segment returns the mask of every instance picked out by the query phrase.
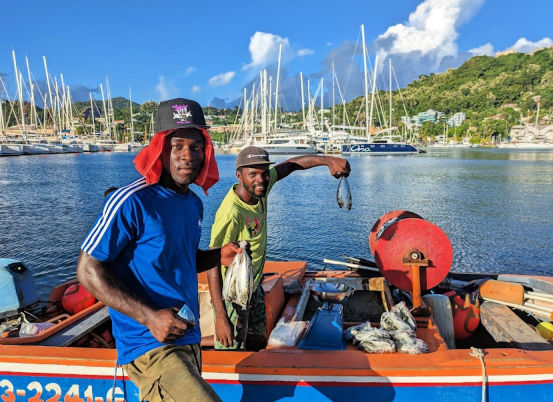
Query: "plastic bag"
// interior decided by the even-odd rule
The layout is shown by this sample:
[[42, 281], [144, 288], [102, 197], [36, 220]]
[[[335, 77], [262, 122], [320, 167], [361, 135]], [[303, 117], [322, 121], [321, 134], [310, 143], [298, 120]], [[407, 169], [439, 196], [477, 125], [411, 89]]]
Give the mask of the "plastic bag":
[[395, 343], [391, 339], [381, 338], [370, 338], [359, 343], [358, 347], [363, 350], [370, 353], [392, 353], [396, 351]]
[[20, 337], [27, 337], [36, 335], [45, 330], [55, 325], [55, 324], [49, 322], [37, 323], [33, 323], [23, 322], [20, 327], [19, 334]]
[[380, 328], [372, 327], [371, 322], [366, 322], [360, 325], [348, 328], [344, 333], [344, 337], [355, 345], [369, 353], [389, 353], [397, 351], [412, 354], [426, 353], [428, 350], [426, 343], [420, 339], [416, 338], [416, 323], [413, 317], [407, 308], [404, 302], [399, 303], [389, 312], [382, 313], [381, 317]]
[[227, 269], [222, 291], [223, 299], [239, 305], [244, 309], [246, 309], [253, 292], [253, 285], [254, 281], [253, 274], [253, 269], [251, 259], [245, 250], [244, 250], [248, 242], [242, 241], [240, 243], [240, 247], [243, 251], [235, 256], [231, 264]]
[[392, 308], [393, 309], [389, 312], [382, 313], [380, 323], [382, 328], [389, 331], [394, 331], [398, 330], [403, 331], [412, 331], [416, 330], [416, 323], [413, 317], [407, 308], [404, 302], [400, 302]]
[[284, 322], [284, 318], [281, 318], [273, 330], [272, 330], [268, 340], [268, 346], [295, 346], [304, 331], [308, 326], [308, 322], [304, 321], [296, 321]]
[[397, 350], [403, 353], [414, 354], [426, 353], [429, 350], [426, 344], [423, 340], [416, 338], [414, 331], [390, 331], [391, 338], [394, 340]]

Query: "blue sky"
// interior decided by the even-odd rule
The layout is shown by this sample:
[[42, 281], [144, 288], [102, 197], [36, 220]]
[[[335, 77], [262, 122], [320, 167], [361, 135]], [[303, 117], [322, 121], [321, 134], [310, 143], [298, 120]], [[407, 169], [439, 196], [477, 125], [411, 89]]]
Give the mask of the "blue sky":
[[[443, 71], [449, 67], [456, 67], [475, 54], [493, 55], [498, 51], [513, 49], [527, 52], [537, 47], [553, 45], [552, 23], [553, 0], [488, 0], [298, 1], [282, 0], [278, 2], [244, 1], [117, 1], [118, 0], [4, 2], [0, 16], [0, 72], [11, 98], [16, 93], [11, 51], [15, 50], [19, 69], [26, 78], [25, 55], [29, 59], [34, 81], [44, 82], [42, 56], [46, 56], [51, 77], [64, 75], [65, 83], [70, 86], [73, 99], [86, 100], [90, 91], [100, 100], [99, 84], [109, 77], [112, 96], [128, 96], [131, 86], [134, 100], [140, 103], [150, 99], [157, 101], [181, 96], [196, 99], [203, 105], [233, 105], [264, 67], [275, 75], [278, 45], [282, 43], [284, 54], [281, 76], [282, 102], [289, 108], [297, 107], [300, 96], [299, 71], [311, 82], [313, 92], [321, 77], [325, 79], [326, 102], [330, 99], [331, 60], [334, 61], [338, 79], [347, 100], [362, 93], [362, 62], [360, 56], [360, 25], [364, 23], [371, 64], [377, 53], [381, 61], [391, 58], [401, 87], [422, 74]], [[386, 87], [382, 74], [379, 87]]]

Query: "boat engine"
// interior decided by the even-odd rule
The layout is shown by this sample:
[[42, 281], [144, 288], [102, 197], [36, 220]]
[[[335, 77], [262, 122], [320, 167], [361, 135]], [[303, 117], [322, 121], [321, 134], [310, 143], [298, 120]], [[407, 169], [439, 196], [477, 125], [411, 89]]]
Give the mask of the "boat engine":
[[453, 258], [452, 246], [446, 234], [437, 226], [410, 211], [396, 210], [383, 215], [372, 227], [369, 237], [369, 246], [379, 270], [389, 283], [412, 294], [414, 310], [421, 307], [421, 291], [428, 290], [436, 286], [445, 279], [450, 270]]
[[4, 258], [0, 258], [0, 295], [2, 295], [0, 299], [0, 319], [7, 318], [17, 315], [22, 308], [29, 306], [39, 301], [39, 295], [36, 289], [32, 273], [21, 261]]

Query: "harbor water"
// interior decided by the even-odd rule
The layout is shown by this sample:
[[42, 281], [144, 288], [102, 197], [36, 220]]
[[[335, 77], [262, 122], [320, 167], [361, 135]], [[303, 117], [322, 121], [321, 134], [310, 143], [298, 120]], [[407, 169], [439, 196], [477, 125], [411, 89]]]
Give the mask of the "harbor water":
[[[411, 210], [439, 226], [449, 237], [454, 250], [453, 271], [553, 274], [553, 151], [467, 149], [434, 149], [422, 155], [385, 157], [347, 156], [353, 170], [349, 179], [353, 200], [353, 210], [340, 209], [336, 202], [337, 180], [330, 176], [325, 166], [297, 172], [276, 184], [269, 197], [269, 225], [268, 260], [306, 260], [310, 269], [324, 269], [323, 258], [342, 260], [344, 254], [372, 259], [368, 244], [370, 228], [382, 214], [397, 209]], [[107, 188], [122, 186], [139, 177], [132, 164], [133, 153], [94, 153], [26, 156], [0, 158], [0, 257], [20, 259], [32, 269], [43, 298], [51, 287], [74, 276], [81, 242], [97, 217]], [[208, 248], [210, 227], [219, 204], [235, 181], [235, 155], [217, 155], [221, 178], [206, 197], [196, 185], [192, 189], [201, 196], [205, 207], [201, 247]]]

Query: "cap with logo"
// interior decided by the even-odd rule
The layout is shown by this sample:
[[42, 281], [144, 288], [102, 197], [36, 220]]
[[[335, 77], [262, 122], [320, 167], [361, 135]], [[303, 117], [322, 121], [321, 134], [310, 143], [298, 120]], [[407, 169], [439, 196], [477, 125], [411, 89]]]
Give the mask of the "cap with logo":
[[202, 108], [198, 103], [192, 100], [181, 98], [178, 98], [161, 102], [159, 103], [156, 121], [156, 132], [182, 128], [210, 128], [206, 124]]
[[236, 169], [246, 166], [263, 165], [269, 165], [274, 163], [269, 160], [269, 155], [267, 151], [261, 148], [253, 146], [250, 146], [245, 148], [238, 154], [236, 162]]

